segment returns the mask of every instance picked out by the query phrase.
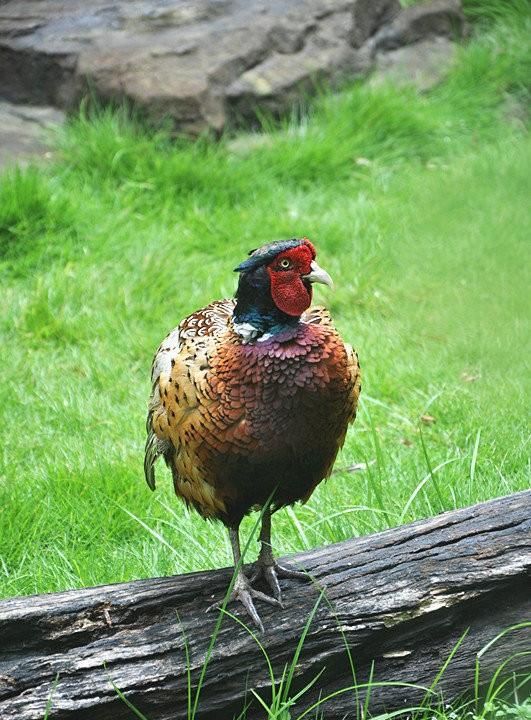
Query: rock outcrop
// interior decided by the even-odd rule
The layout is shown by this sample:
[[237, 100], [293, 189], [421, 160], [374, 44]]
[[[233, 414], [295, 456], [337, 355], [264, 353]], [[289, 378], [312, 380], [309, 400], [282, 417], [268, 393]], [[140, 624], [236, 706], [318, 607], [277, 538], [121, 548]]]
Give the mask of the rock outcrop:
[[17, 163], [23, 165], [35, 159], [49, 160], [52, 156], [47, 140], [53, 129], [64, 122], [65, 117], [63, 112], [51, 107], [46, 107], [26, 105], [19, 106], [5, 101], [0, 101], [0, 169]]
[[95, 0], [4, 0], [0, 5], [0, 96], [12, 102], [49, 105], [68, 111], [74, 110], [88, 93], [102, 102], [128, 102], [140, 109], [154, 123], [171, 118], [175, 131], [194, 135], [209, 129], [218, 132], [240, 120], [252, 121], [257, 109], [279, 114], [285, 112], [303, 94], [311, 93], [319, 83], [335, 84], [371, 71], [377, 55], [422, 40], [429, 36], [460, 36], [464, 22], [458, 0], [439, 0], [404, 10], [396, 0]]

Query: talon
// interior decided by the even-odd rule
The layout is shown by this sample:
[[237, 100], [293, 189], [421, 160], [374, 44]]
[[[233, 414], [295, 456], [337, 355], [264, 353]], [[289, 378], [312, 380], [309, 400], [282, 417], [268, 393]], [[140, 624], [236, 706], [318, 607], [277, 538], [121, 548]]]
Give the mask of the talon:
[[264, 566], [263, 574], [265, 578], [267, 583], [271, 589], [275, 598], [280, 601], [281, 599], [281, 590], [279, 582], [276, 571], [274, 566]]
[[[237, 600], [241, 602], [250, 617], [261, 632], [264, 632], [264, 627], [255, 606], [253, 599], [260, 600], [274, 606], [283, 608], [283, 606], [279, 598], [272, 597], [260, 591], [253, 588], [249, 580], [245, 575], [241, 569], [236, 578], [234, 587], [227, 603]], [[221, 609], [221, 604], [218, 602], [209, 606], [205, 612], [209, 612], [213, 609]]]
[[300, 571], [293, 570], [289, 568], [276, 564], [277, 575], [281, 577], [297, 579], [311, 581], [311, 578], [308, 573]]
[[306, 572], [292, 570], [276, 563], [276, 561], [262, 560], [259, 558], [256, 563], [254, 571], [250, 581], [252, 584], [262, 577], [271, 590], [275, 599], [281, 604], [282, 602], [282, 594], [278, 577], [302, 580], [307, 581], [312, 579]]

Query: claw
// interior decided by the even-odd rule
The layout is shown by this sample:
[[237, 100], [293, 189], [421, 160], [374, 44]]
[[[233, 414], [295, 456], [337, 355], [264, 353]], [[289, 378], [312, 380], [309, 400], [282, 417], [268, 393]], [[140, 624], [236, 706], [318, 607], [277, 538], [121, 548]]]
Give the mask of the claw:
[[281, 604], [281, 589], [278, 577], [297, 579], [306, 581], [311, 580], [310, 576], [306, 573], [299, 571], [292, 570], [276, 563], [276, 561], [270, 562], [264, 562], [259, 559], [256, 563], [254, 572], [249, 583], [255, 583], [258, 579], [263, 578], [266, 583], [271, 590], [275, 599]]
[[[272, 597], [260, 591], [253, 588], [249, 580], [240, 569], [236, 578], [235, 584], [228, 602], [236, 600], [240, 601], [260, 632], [264, 632], [264, 627], [255, 606], [253, 599], [260, 600], [276, 607], [283, 607], [280, 598]], [[207, 612], [212, 610], [221, 608], [221, 603], [215, 603], [207, 608]]]

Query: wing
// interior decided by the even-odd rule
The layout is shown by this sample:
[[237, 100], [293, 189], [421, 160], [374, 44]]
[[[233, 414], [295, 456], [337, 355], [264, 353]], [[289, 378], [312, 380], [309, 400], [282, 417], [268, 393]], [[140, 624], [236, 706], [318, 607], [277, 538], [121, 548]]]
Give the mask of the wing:
[[357, 352], [353, 348], [350, 344], [345, 344], [347, 356], [347, 371], [350, 375], [349, 392], [347, 397], [348, 417], [348, 423], [352, 423], [356, 417], [358, 401], [361, 390], [361, 371]]
[[153, 430], [153, 417], [161, 409], [161, 386], [167, 379], [171, 370], [171, 361], [179, 351], [180, 344], [179, 337], [179, 328], [175, 328], [168, 334], [159, 347], [153, 359], [151, 371], [152, 392], [149, 400], [146, 424], [147, 437], [145, 446], [144, 469], [146, 481], [151, 489], [155, 490], [155, 463], [160, 456], [171, 451], [171, 444], [167, 438], [158, 437]]
[[176, 452], [180, 452], [179, 439], [183, 437], [183, 433], [174, 431], [190, 420], [193, 413], [206, 398], [201, 396], [206, 392], [204, 378], [209, 367], [208, 356], [211, 343], [226, 331], [235, 305], [234, 300], [225, 300], [215, 302], [185, 318], [178, 327], [171, 331], [162, 342], [154, 357], [151, 371], [152, 390], [149, 402], [146, 426], [147, 436], [145, 451], [144, 468], [146, 480], [151, 489], [155, 489], [155, 463], [162, 454], [169, 465]]

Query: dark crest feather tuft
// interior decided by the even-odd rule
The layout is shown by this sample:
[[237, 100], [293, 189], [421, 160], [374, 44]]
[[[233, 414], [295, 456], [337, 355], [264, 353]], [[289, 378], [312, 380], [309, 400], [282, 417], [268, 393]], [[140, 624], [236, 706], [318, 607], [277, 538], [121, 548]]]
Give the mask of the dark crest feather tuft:
[[264, 245], [259, 248], [249, 252], [249, 258], [240, 263], [234, 270], [236, 272], [247, 272], [255, 269], [262, 265], [265, 265], [272, 261], [277, 254], [284, 251], [298, 246], [306, 241], [302, 238], [293, 238], [288, 240], [275, 241]]

